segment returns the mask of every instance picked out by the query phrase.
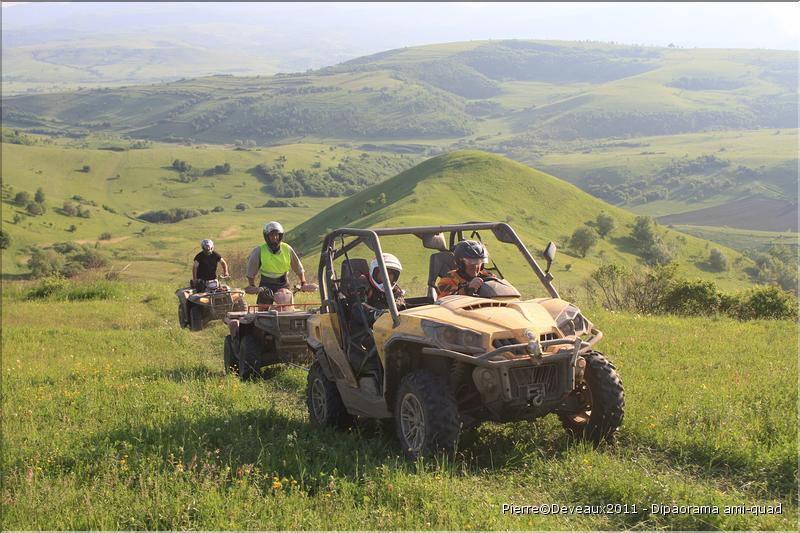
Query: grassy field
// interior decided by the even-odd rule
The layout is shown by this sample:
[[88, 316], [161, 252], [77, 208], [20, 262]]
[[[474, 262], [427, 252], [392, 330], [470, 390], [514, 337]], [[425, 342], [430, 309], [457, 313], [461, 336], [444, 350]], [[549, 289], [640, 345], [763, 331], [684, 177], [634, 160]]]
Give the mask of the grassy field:
[[[784, 200], [788, 205], [797, 200], [797, 129], [792, 129], [772, 130], [720, 131], [666, 136], [629, 138], [624, 141], [588, 144], [573, 147], [568, 151], [557, 151], [538, 157], [528, 157], [522, 161], [556, 175], [587, 190], [594, 183], [608, 183], [614, 186], [638, 181], [647, 182], [646, 190], [662, 187], [669, 190], [669, 198], [622, 202], [620, 205], [636, 213], [659, 216], [686, 212], [708, 207], [720, 206], [742, 197], [759, 196]], [[713, 155], [726, 165], [693, 172], [687, 169], [681, 183], [670, 185], [667, 177], [658, 177], [668, 166]], [[689, 196], [692, 180], [708, 181], [730, 179], [731, 185], [708, 191], [702, 199]], [[743, 166], [753, 170], [747, 177], [740, 171]]]
[[[601, 347], [617, 366], [626, 391], [626, 418], [614, 444], [594, 449], [569, 441], [553, 416], [533, 423], [487, 424], [463, 437], [456, 457], [409, 464], [400, 458], [395, 439], [374, 423], [361, 422], [345, 433], [309, 426], [304, 401], [305, 372], [297, 368], [275, 368], [264, 381], [242, 383], [222, 372], [222, 324], [194, 335], [176, 326], [173, 287], [155, 283], [113, 287], [116, 298], [78, 302], [25, 300], [30, 283], [4, 283], [2, 296], [3, 464], [4, 530], [134, 530], [299, 529], [530, 530], [658, 529], [797, 530], [797, 325], [778, 321], [738, 322], [730, 320], [638, 316], [594, 310], [587, 314], [607, 334]], [[511, 515], [501, 512], [503, 504], [628, 505], [628, 514]], [[654, 506], [718, 506], [718, 514], [665, 513]], [[725, 514], [725, 506], [746, 506], [745, 514]], [[763, 514], [780, 505], [781, 515]]]
[[733, 228], [724, 228], [704, 226], [675, 225], [673, 229], [704, 239], [720, 243], [743, 252], [749, 250], [763, 250], [773, 245], [784, 245], [797, 248], [800, 244], [799, 234], [790, 232], [771, 232], [748, 230], [740, 230]]
[[[2, 228], [11, 235], [12, 245], [2, 253], [2, 273], [7, 276], [27, 273], [28, 246], [48, 246], [56, 242], [73, 241], [95, 245], [109, 253], [117, 269], [128, 267], [125, 273], [135, 279], [173, 279], [185, 277], [202, 238], [213, 238], [222, 254], [251, 249], [262, 241], [261, 228], [266, 221], [276, 219], [290, 228], [333, 204], [341, 198], [291, 198], [305, 207], [261, 208], [273, 196], [263, 191], [264, 184], [252, 170], [258, 164], [274, 165], [282, 155], [285, 170], [303, 169], [307, 172], [336, 166], [341, 162], [355, 161], [364, 166], [374, 165], [375, 171], [387, 178], [417, 161], [414, 157], [314, 144], [303, 144], [243, 150], [220, 146], [183, 146], [155, 144], [148, 148], [113, 151], [101, 148], [131, 145], [118, 139], [91, 138], [87, 140], [44, 143], [48, 138], [40, 138], [40, 143], [31, 146], [2, 143], [2, 173], [4, 189], [8, 191], [2, 206]], [[148, 223], [136, 217], [147, 211], [175, 208], [213, 209], [218, 206], [224, 210], [170, 224]], [[15, 223], [14, 216], [24, 216], [26, 210], [10, 201], [21, 190], [33, 195], [39, 186], [46, 192], [47, 213]], [[202, 176], [189, 183], [181, 183], [179, 172], [170, 167], [176, 158], [203, 170], [228, 162], [232, 167], [229, 174]], [[90, 218], [67, 216], [60, 211], [65, 201], [72, 201], [76, 195], [82, 198], [81, 205], [92, 213]], [[111, 239], [98, 240], [103, 232], [111, 233]], [[237, 210], [238, 204], [247, 204], [247, 210]], [[88, 164], [89, 172], [81, 171]]]

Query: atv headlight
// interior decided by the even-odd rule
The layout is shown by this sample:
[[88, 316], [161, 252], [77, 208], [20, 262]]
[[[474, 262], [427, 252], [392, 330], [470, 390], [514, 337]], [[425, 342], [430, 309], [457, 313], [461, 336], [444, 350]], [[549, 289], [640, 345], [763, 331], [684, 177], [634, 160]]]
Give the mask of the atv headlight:
[[210, 301], [209, 297], [204, 297], [206, 296], [198, 298], [198, 301], [199, 303], [208, 304]]
[[479, 353], [484, 351], [485, 343], [485, 335], [472, 330], [434, 322], [433, 321], [423, 320], [422, 325], [424, 331], [429, 336], [438, 344], [447, 349], [468, 353]]
[[589, 333], [593, 326], [591, 322], [583, 316], [579, 309], [572, 304], [568, 304], [555, 319], [556, 325], [563, 335], [568, 336], [581, 336]]

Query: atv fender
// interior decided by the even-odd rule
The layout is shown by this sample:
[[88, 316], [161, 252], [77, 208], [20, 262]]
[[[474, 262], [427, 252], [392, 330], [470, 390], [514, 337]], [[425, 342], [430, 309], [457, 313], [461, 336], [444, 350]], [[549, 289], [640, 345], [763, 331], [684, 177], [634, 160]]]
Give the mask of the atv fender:
[[239, 327], [240, 321], [236, 319], [233, 319], [228, 322], [229, 330], [230, 334], [233, 339], [238, 338], [239, 332]]

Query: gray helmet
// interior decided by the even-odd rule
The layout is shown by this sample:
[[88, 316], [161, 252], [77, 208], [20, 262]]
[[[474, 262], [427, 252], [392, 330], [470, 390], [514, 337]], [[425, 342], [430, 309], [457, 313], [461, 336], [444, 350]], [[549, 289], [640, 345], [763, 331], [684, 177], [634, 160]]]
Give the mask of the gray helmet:
[[272, 231], [277, 231], [280, 235], [280, 240], [282, 240], [284, 233], [284, 229], [282, 225], [278, 222], [274, 221], [270, 221], [264, 225], [263, 230], [263, 235], [266, 242], [269, 243], [268, 236]]
[[208, 239], [203, 239], [201, 242], [201, 248], [204, 250], [212, 251], [214, 248], [214, 244], [212, 240]]
[[484, 245], [480, 242], [472, 240], [463, 240], [458, 242], [453, 250], [454, 255], [457, 260], [468, 258], [477, 259], [481, 259], [484, 263], [488, 261], [489, 257], [488, 251]]

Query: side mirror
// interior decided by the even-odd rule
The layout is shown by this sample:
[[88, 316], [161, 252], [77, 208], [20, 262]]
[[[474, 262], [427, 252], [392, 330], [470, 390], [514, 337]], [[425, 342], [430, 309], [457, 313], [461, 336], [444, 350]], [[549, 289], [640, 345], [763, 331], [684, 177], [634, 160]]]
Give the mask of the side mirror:
[[556, 254], [557, 248], [555, 244], [551, 240], [546, 247], [543, 254], [547, 262], [547, 266], [545, 272], [549, 273], [551, 265], [554, 260]]

